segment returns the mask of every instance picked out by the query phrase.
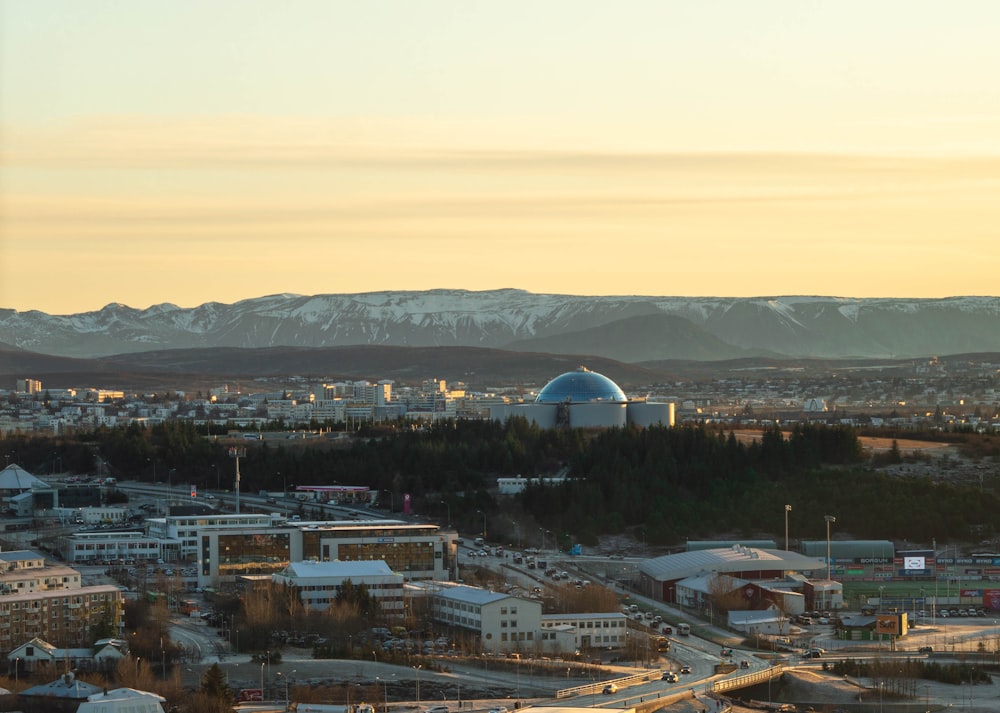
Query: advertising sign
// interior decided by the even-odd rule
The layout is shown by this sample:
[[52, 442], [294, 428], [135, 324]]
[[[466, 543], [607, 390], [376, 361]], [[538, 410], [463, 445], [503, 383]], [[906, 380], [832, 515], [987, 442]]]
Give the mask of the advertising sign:
[[876, 631], [880, 634], [899, 635], [900, 629], [899, 617], [896, 615], [878, 615], [876, 621]]
[[908, 556], [904, 558], [904, 569], [909, 570], [925, 570], [925, 558], [922, 556]]

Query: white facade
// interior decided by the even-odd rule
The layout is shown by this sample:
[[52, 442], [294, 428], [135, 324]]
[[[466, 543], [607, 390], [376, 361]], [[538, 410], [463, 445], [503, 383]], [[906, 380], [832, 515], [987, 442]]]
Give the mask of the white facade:
[[272, 581], [296, 589], [303, 604], [309, 609], [316, 611], [325, 611], [335, 602], [338, 592], [348, 579], [355, 586], [364, 585], [369, 593], [379, 604], [382, 613], [389, 617], [402, 617], [404, 610], [403, 588], [405, 579], [402, 574], [394, 573], [383, 560], [347, 562], [338, 561], [326, 562], [306, 561], [290, 563], [283, 571], [272, 575]]
[[573, 645], [575, 649], [600, 648], [623, 648], [627, 641], [627, 626], [628, 618], [620, 611], [610, 613], [587, 613], [543, 615], [542, 620], [542, 628], [554, 628], [571, 627], [574, 638]]
[[447, 585], [433, 588], [428, 594], [431, 598], [431, 612], [434, 620], [453, 626], [479, 632], [484, 651], [498, 653], [536, 650], [536, 637], [541, 629], [541, 602], [463, 585]]
[[161, 539], [137, 531], [131, 532], [96, 531], [94, 532], [77, 532], [58, 539], [57, 544], [58, 550], [65, 561], [76, 564], [89, 563], [100, 563], [107, 564], [121, 562], [132, 564], [141, 561], [154, 561], [162, 557]]

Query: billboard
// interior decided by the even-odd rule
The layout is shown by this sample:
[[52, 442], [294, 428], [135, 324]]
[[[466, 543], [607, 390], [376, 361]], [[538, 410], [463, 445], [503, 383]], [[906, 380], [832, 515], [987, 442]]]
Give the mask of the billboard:
[[926, 561], [924, 556], [906, 556], [904, 559], [904, 570], [924, 570], [926, 566]]
[[900, 635], [900, 616], [894, 615], [878, 615], [876, 618], [876, 630], [877, 634]]

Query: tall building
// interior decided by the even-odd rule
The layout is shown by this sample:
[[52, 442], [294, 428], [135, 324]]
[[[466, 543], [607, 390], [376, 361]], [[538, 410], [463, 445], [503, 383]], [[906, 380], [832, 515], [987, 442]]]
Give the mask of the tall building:
[[8, 651], [24, 642], [36, 637], [59, 647], [80, 647], [92, 645], [98, 638], [121, 634], [123, 610], [122, 594], [118, 587], [110, 584], [83, 586], [80, 573], [70, 567], [46, 565], [43, 555], [28, 551], [0, 552], [0, 651]]

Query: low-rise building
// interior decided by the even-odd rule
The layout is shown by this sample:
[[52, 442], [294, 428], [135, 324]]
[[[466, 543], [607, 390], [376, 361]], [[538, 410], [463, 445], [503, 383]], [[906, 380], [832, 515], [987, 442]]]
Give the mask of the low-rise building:
[[364, 586], [368, 592], [378, 603], [382, 613], [389, 618], [402, 618], [404, 611], [404, 576], [393, 572], [384, 560], [347, 562], [339, 561], [322, 562], [312, 561], [293, 562], [272, 577], [273, 582], [295, 589], [303, 604], [309, 609], [316, 611], [324, 611], [334, 603], [342, 587], [348, 581], [355, 586]]

